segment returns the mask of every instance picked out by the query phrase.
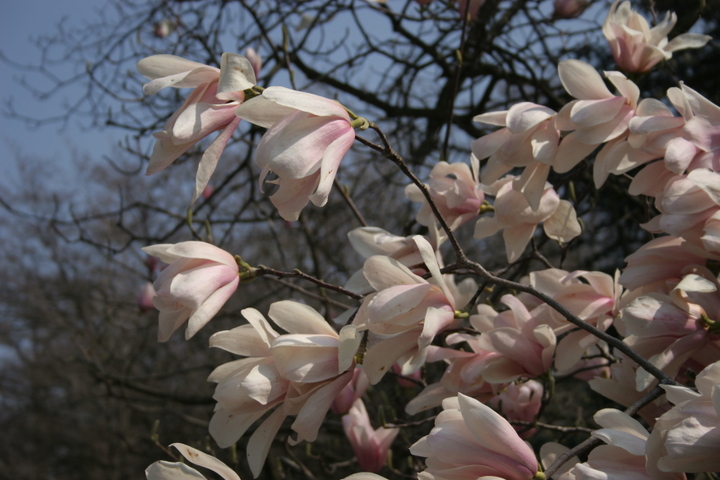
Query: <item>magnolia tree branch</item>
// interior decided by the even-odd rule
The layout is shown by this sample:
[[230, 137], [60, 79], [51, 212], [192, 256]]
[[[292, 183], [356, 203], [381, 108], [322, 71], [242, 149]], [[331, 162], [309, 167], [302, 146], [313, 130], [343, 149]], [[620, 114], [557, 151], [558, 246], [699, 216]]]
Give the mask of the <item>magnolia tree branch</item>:
[[[599, 438], [591, 437], [572, 449], [558, 456], [553, 464], [544, 471], [546, 478], [550, 478], [562, 465], [576, 456], [585, 454], [597, 446], [603, 443]], [[636, 414], [639, 410], [664, 394], [666, 392], [658, 385], [623, 411], [630, 416]]]

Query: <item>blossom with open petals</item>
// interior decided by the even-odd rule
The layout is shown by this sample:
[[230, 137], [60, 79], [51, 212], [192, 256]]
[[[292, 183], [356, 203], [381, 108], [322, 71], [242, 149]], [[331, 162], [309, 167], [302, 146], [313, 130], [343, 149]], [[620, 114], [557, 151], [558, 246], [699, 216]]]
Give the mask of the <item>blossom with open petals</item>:
[[429, 435], [422, 438], [410, 447], [412, 455], [426, 457], [427, 469], [418, 476], [424, 480], [474, 480], [485, 477], [512, 480], [532, 480], [538, 471], [538, 465], [532, 449], [522, 441], [513, 428], [507, 421], [489, 407], [470, 397], [461, 394], [443, 401], [443, 411], [436, 417], [435, 426]]
[[516, 167], [526, 167], [521, 177], [513, 178], [513, 187], [525, 196], [533, 210], [537, 210], [542, 196], [550, 169], [556, 162], [556, 155], [560, 138], [560, 133], [555, 124], [556, 112], [546, 107], [528, 102], [520, 102], [506, 111], [491, 112], [475, 116], [472, 121], [506, 127], [472, 141], [472, 158], [478, 160], [489, 158], [480, 178], [484, 184], [491, 184]]
[[252, 66], [246, 58], [238, 54], [224, 53], [221, 59], [221, 69], [212, 67], [171, 55], [156, 55], [140, 60], [137, 65], [138, 71], [152, 80], [143, 87], [145, 95], [153, 94], [166, 87], [184, 88], [193, 87], [193, 91], [183, 104], [167, 121], [162, 131], [154, 133], [156, 141], [146, 173], [150, 175], [163, 170], [196, 143], [215, 131], [222, 131], [206, 150], [199, 163], [193, 202], [200, 196], [216, 167], [221, 154], [241, 120], [234, 115], [237, 106], [244, 100], [243, 91], [252, 87], [256, 81]]
[[715, 362], [703, 370], [696, 378], [697, 392], [681, 386], [663, 386], [667, 393], [668, 400], [676, 406], [659, 418], [648, 441], [648, 459], [650, 464], [661, 472], [720, 472], [720, 362]]
[[252, 424], [269, 413], [249, 439], [247, 454], [249, 465], [255, 477], [259, 476], [271, 444], [286, 417], [295, 415], [291, 428], [298, 436], [289, 443], [315, 440], [326, 413], [340, 393], [353, 378], [354, 358], [361, 337], [354, 335], [355, 326], [345, 326], [339, 335], [317, 311], [306, 305], [290, 301], [272, 303], [269, 312], [270, 318], [288, 334], [279, 334], [258, 310], [250, 308], [241, 311], [250, 324], [214, 334], [210, 340], [210, 345], [245, 357], [219, 366], [210, 374], [209, 381], [218, 383], [213, 398], [218, 402], [209, 427], [210, 433], [221, 447], [227, 447], [238, 441]]
[[594, 67], [579, 60], [571, 59], [560, 62], [558, 66], [558, 75], [566, 91], [576, 99], [565, 105], [554, 118], [557, 130], [572, 132], [564, 136], [557, 150], [554, 168], [557, 172], [562, 173], [569, 171], [598, 146], [619, 137], [627, 132], [630, 120], [634, 117], [640, 95], [639, 88], [621, 73], [614, 71], [605, 72], [605, 76], [615, 87], [621, 95], [612, 94]]
[[647, 20], [632, 9], [629, 1], [615, 0], [603, 25], [603, 33], [608, 41], [616, 62], [621, 69], [628, 72], [636, 73], [648, 71], [660, 61], [670, 59], [675, 51], [691, 48], [701, 48], [712, 38], [706, 35], [687, 33], [682, 34], [669, 41], [667, 37], [677, 22], [677, 17], [675, 13], [667, 12], [663, 20], [653, 28], [649, 27]]
[[[183, 463], [177, 462], [158, 461], [149, 466], [145, 471], [147, 480], [203, 480], [206, 478], [197, 471]], [[217, 474], [224, 480], [241, 480], [235, 471], [216, 458], [192, 447], [179, 443], [174, 443], [171, 446], [176, 448], [187, 460], [201, 467], [207, 468]]]
[[[435, 165], [430, 173], [430, 178], [427, 186], [434, 203], [449, 226], [453, 230], [476, 217], [484, 200], [484, 194], [477, 179], [477, 172], [473, 173], [466, 163], [454, 163], [440, 162]], [[436, 220], [432, 211], [417, 185], [411, 184], [405, 188], [405, 194], [411, 201], [422, 203], [422, 206], [416, 217], [418, 223], [430, 227]]]
[[153, 303], [160, 312], [158, 340], [162, 342], [167, 341], [175, 330], [188, 321], [186, 338], [190, 338], [209, 322], [236, 290], [239, 284], [238, 266], [233, 256], [224, 250], [204, 242], [190, 241], [176, 244], [161, 244], [142, 248], [145, 252], [171, 265], [159, 274], [154, 284], [157, 294], [153, 299]]
[[295, 91], [282, 87], [269, 87], [259, 96], [249, 100], [238, 107], [236, 114], [252, 123], [268, 128], [257, 148], [255, 158], [257, 164], [262, 169], [259, 182], [261, 186], [269, 173], [273, 172], [278, 178], [271, 181], [280, 187], [270, 198], [284, 219], [290, 221], [297, 220], [302, 209], [311, 201], [318, 206], [325, 206], [340, 163], [354, 141], [355, 135], [350, 116], [344, 107], [336, 101], [308, 93]]
[[506, 253], [509, 262], [513, 262], [519, 258], [532, 237], [535, 230], [539, 223], [544, 223], [544, 231], [549, 237], [567, 243], [582, 232], [573, 206], [567, 200], [561, 200], [550, 184], [546, 182], [540, 198], [538, 208], [533, 210], [525, 196], [513, 188], [513, 176], [508, 176], [497, 182], [492, 187], [497, 191], [494, 207], [495, 215], [491, 217], [483, 216], [476, 222], [474, 238], [486, 238], [502, 230], [506, 248]]

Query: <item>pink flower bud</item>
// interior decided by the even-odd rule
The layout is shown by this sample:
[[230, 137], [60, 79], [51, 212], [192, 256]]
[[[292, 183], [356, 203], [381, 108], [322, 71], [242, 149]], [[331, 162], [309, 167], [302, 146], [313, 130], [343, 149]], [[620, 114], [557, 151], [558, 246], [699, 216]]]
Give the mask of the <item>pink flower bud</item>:
[[586, 0], [555, 0], [554, 5], [553, 18], [568, 19], [576, 18], [589, 6], [589, 2]]
[[367, 411], [361, 399], [357, 399], [349, 413], [342, 418], [344, 430], [356, 455], [359, 466], [363, 471], [376, 472], [382, 468], [386, 461], [390, 446], [399, 432], [397, 428], [390, 429], [381, 427], [376, 430], [372, 428]]
[[139, 290], [137, 296], [137, 304], [141, 313], [144, 313], [154, 309], [153, 299], [156, 295], [155, 289], [153, 287], [152, 283], [148, 282], [143, 286]]

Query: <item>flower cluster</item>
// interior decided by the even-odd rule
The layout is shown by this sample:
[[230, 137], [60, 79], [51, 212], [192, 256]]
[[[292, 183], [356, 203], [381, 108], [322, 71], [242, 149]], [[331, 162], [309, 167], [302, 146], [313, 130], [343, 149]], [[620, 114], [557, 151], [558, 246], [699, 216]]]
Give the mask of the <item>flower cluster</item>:
[[[645, 424], [614, 408], [597, 411], [593, 436], [605, 443], [561, 468], [550, 466], [567, 448], [550, 442], [540, 449], [543, 464], [560, 479], [619, 478], [682, 480], [687, 473], [717, 470], [720, 421], [720, 282], [712, 263], [720, 258], [720, 108], [684, 84], [667, 90], [667, 101], [642, 97], [638, 85], [617, 70], [600, 73], [588, 63], [568, 58], [558, 65], [559, 82], [572, 99], [557, 111], [529, 101], [473, 117], [475, 122], [499, 128], [471, 142], [467, 162], [437, 162], [425, 184], [412, 175], [404, 194], [419, 206], [413, 229], [402, 236], [368, 225], [348, 232], [349, 243], [365, 260], [342, 288], [297, 271], [283, 272], [250, 264], [210, 244], [196, 241], [146, 247], [145, 252], [169, 264], [143, 292], [141, 308], [146, 308], [149, 297], [160, 312], [159, 340], [166, 341], [186, 322], [188, 340], [216, 315], [242, 282], [260, 275], [303, 277], [322, 287], [325, 301], [328, 288], [356, 302], [339, 315], [287, 299], [270, 304], [267, 319], [256, 308], [243, 308], [244, 323], [210, 336], [210, 346], [240, 357], [212, 370], [216, 405], [208, 430], [218, 446], [229, 447], [251, 430], [246, 454], [253, 476], [259, 476], [272, 444], [286, 422], [290, 428], [289, 445], [316, 440], [328, 411], [344, 415], [340, 423], [361, 469], [376, 473], [391, 461], [391, 445], [404, 426], [372, 421], [364, 402], [390, 371], [414, 397], [403, 405], [408, 416], [442, 406], [432, 430], [408, 449], [426, 463], [414, 471], [421, 480], [479, 479], [528, 480], [546, 478], [531, 447], [523, 441], [545, 427], [538, 421], [554, 392], [554, 379], [573, 377], [643, 418]], [[204, 190], [226, 144], [242, 119], [267, 129], [254, 152], [261, 186], [278, 185], [270, 200], [285, 221], [297, 220], [308, 203], [325, 206], [341, 163], [356, 139], [355, 130], [370, 125], [334, 100], [277, 86], [256, 86], [260, 62], [226, 52], [218, 69], [163, 54], [139, 62], [139, 72], [151, 79], [144, 89], [149, 95], [169, 86], [195, 88], [159, 134], [147, 173], [162, 170], [207, 135], [221, 131], [200, 160], [193, 202]], [[550, 240], [564, 261], [570, 242], [583, 234], [582, 219], [586, 206], [573, 192], [572, 177], [591, 161], [593, 186], [600, 189], [614, 176], [633, 174], [627, 193], [650, 198], [658, 213], [641, 227], [658, 236], [627, 257], [623, 272], [563, 271], [542, 255], [536, 244]], [[620, 70], [634, 74], [647, 71], [679, 49], [703, 47], [708, 38], [688, 33], [666, 40], [677, 18], [669, 14], [653, 28], [625, 2], [615, 1], [602, 28]], [[472, 221], [478, 246], [501, 231], [509, 266], [496, 275], [470, 259], [460, 245], [458, 231]], [[175, 444], [186, 459], [229, 480], [239, 480], [236, 474], [216, 459], [185, 445]], [[160, 462], [148, 467], [147, 478], [201, 478], [201, 474], [183, 464]], [[556, 19], [580, 15], [588, 2], [555, 2]], [[458, 2], [465, 20], [474, 20], [483, 2]], [[362, 140], [402, 164], [396, 151]], [[500, 277], [513, 269], [520, 271], [518, 283]], [[350, 476], [354, 480], [383, 478], [367, 473]], [[453, 263], [445, 263], [450, 247], [455, 255]], [[535, 260], [546, 265], [533, 271]]]

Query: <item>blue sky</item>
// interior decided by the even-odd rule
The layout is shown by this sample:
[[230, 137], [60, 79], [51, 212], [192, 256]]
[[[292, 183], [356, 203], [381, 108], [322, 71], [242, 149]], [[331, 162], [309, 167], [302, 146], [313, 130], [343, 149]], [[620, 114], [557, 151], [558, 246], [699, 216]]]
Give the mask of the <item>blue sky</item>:
[[[0, 178], [0, 188], [10, 182], [17, 181], [16, 157], [21, 156], [37, 157], [52, 163], [62, 172], [69, 173], [73, 170], [67, 167], [76, 155], [86, 153], [98, 158], [112, 151], [112, 147], [118, 139], [110, 133], [95, 130], [85, 131], [80, 124], [80, 119], [73, 119], [69, 125], [50, 124], [37, 128], [30, 128], [24, 122], [10, 118], [3, 114], [0, 118], [0, 139], [3, 153], [0, 157], [0, 164], [3, 174]], [[0, 21], [0, 51], [12, 61], [23, 64], [39, 64], [40, 53], [33, 42], [38, 36], [54, 34], [63, 17], [69, 27], [80, 26], [96, 17], [104, 2], [95, 0], [3, 0]], [[83, 94], [82, 88], [69, 88], [49, 101], [39, 102], [20, 83], [23, 78], [30, 84], [41, 88], [50, 85], [34, 72], [24, 72], [0, 63], [0, 81], [3, 87], [0, 97], [2, 112], [6, 112], [5, 103], [11, 98], [16, 109], [23, 114], [36, 118], [45, 118], [62, 113], [64, 102]]]

